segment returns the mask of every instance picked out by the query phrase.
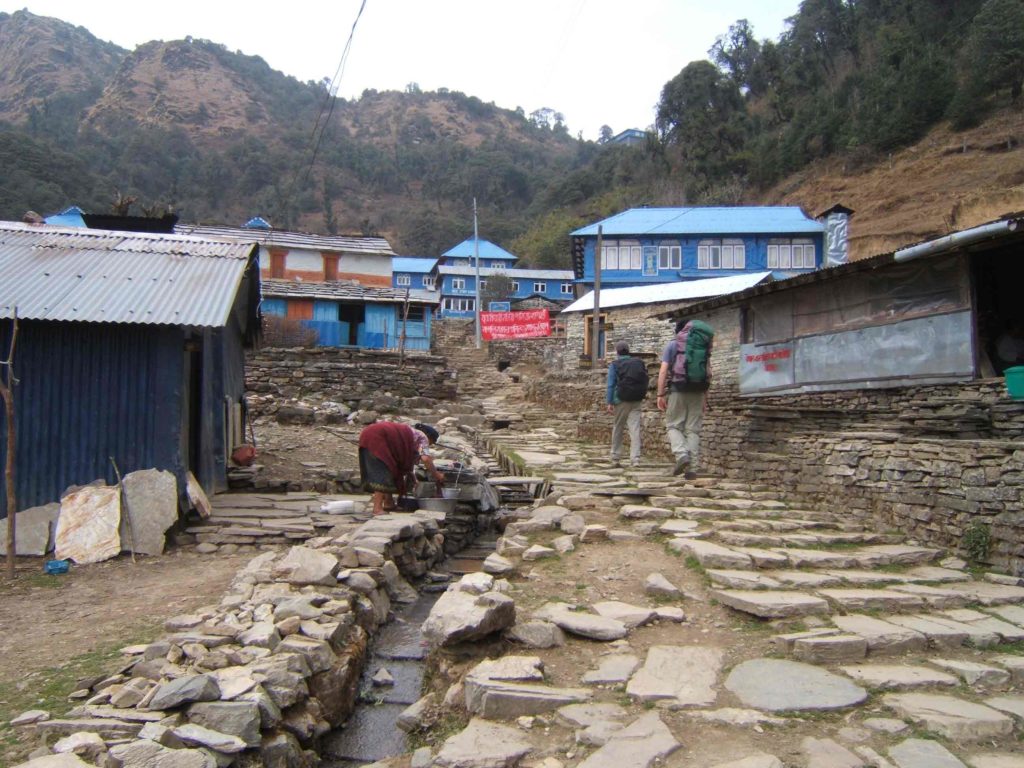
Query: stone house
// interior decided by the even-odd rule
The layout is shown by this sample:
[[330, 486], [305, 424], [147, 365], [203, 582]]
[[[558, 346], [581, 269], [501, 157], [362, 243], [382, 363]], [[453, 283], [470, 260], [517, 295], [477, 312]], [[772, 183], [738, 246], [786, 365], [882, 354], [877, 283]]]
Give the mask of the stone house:
[[1011, 399], [993, 361], [996, 338], [1024, 316], [1018, 292], [1024, 281], [1024, 266], [1018, 257], [1024, 242], [1024, 218], [1012, 217], [886, 254], [779, 282], [767, 283], [661, 314], [666, 320], [702, 318], [716, 329], [708, 410], [702, 436], [701, 467], [717, 475], [782, 486], [795, 500], [823, 507], [841, 503], [844, 513], [923, 542], [971, 551], [982, 560], [1024, 573], [1024, 401]]

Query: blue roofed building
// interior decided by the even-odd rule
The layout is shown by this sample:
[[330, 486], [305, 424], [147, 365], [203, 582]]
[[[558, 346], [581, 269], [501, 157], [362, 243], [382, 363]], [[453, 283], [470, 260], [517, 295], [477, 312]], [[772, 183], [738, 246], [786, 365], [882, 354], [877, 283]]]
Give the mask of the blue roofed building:
[[436, 286], [438, 259], [430, 258], [394, 257], [392, 261], [392, 287], [400, 289], [423, 290], [431, 291], [436, 290]]
[[[510, 290], [506, 300], [511, 304], [521, 305], [528, 299], [538, 300], [534, 305], [560, 309], [575, 300], [572, 270], [524, 269], [498, 269], [481, 266], [479, 271], [481, 292], [486, 291], [488, 279], [498, 275], [506, 277], [510, 280]], [[440, 265], [438, 269], [441, 299], [440, 311], [441, 317], [474, 317], [476, 306], [476, 284], [477, 270], [470, 266], [454, 266]], [[487, 311], [488, 307], [483, 305], [482, 310]]]
[[457, 267], [476, 266], [475, 257], [479, 257], [481, 268], [506, 269], [513, 267], [518, 257], [489, 241], [482, 239], [477, 239], [475, 244], [473, 238], [469, 238], [442, 254], [441, 261], [442, 265]]
[[571, 232], [574, 279], [589, 288], [593, 287], [598, 228], [602, 229], [601, 285], [613, 288], [720, 277], [769, 271], [778, 279], [813, 271], [823, 266], [826, 249], [826, 225], [794, 206], [738, 206], [732, 207], [646, 208], [631, 209]]

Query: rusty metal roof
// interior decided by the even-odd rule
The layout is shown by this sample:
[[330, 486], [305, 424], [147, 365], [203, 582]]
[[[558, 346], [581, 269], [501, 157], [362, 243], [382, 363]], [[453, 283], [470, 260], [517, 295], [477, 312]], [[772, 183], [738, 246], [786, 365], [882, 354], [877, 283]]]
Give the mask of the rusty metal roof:
[[31, 225], [0, 221], [0, 319], [17, 316], [21, 319], [220, 327], [225, 325], [242, 279], [255, 252], [254, 242], [230, 242], [165, 234], [152, 234]]
[[220, 238], [238, 241], [254, 242], [266, 247], [297, 248], [334, 252], [344, 252], [358, 254], [379, 255], [391, 257], [395, 255], [388, 241], [382, 237], [358, 236], [332, 236], [250, 227], [208, 226], [200, 225], [179, 225], [174, 228], [177, 234], [209, 238]]

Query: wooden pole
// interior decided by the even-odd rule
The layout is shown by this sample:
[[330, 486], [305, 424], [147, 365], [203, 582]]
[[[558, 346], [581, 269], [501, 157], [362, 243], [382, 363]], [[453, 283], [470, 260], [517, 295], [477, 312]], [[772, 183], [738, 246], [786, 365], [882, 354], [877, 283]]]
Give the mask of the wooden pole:
[[603, 240], [603, 227], [599, 224], [595, 249], [594, 262], [594, 288], [593, 295], [594, 303], [592, 320], [591, 363], [592, 370], [597, 370], [600, 357], [599, 351], [600, 331], [600, 299], [601, 267]]
[[0, 397], [4, 401], [6, 436], [5, 478], [6, 498], [7, 536], [6, 575], [9, 580], [15, 579], [16, 534], [15, 454], [16, 448], [15, 409], [13, 390], [15, 379], [13, 373], [13, 363], [18, 329], [17, 308], [14, 308], [11, 337], [7, 359], [0, 364], [4, 368], [3, 375], [0, 379]]
[[399, 340], [399, 363], [400, 367], [404, 367], [404, 354], [407, 335], [407, 326], [410, 303], [410, 289], [407, 288], [402, 308], [402, 325]]

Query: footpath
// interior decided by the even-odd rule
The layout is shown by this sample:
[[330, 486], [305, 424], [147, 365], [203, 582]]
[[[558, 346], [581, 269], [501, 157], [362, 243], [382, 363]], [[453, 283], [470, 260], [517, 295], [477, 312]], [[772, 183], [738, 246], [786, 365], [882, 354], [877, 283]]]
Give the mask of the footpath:
[[[839, 498], [829, 510], [798, 509], [786, 503], [785, 489], [723, 481], [710, 474], [690, 482], [672, 478], [666, 462], [645, 462], [635, 469], [612, 466], [605, 447], [577, 442], [574, 437], [576, 415], [528, 414], [516, 427], [481, 434], [496, 453], [514, 458], [525, 474], [547, 477], [551, 491], [533, 506], [517, 510], [484, 566], [494, 584], [472, 574], [451, 590], [512, 598], [516, 621], [505, 633], [508, 644], [486, 647], [487, 660], [469, 659], [466, 635], [450, 640], [466, 623], [446, 614], [443, 595], [425, 629], [435, 644], [452, 649], [446, 702], [468, 708], [469, 726], [412, 762], [457, 766], [532, 764], [617, 768], [663, 765], [727, 768], [897, 766], [901, 768], [1008, 768], [1024, 765], [1019, 741], [1024, 710], [1024, 589], [1016, 578], [983, 571], [933, 548], [918, 546], [898, 531], [871, 530], [847, 521]], [[507, 389], [482, 403], [500, 424], [508, 413], [526, 413]]]

